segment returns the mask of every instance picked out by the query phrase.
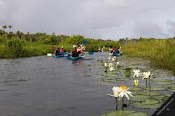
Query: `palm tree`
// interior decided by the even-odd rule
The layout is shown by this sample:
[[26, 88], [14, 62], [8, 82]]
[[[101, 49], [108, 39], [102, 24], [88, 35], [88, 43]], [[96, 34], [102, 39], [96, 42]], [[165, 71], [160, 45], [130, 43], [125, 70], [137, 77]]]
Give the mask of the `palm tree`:
[[7, 27], [8, 26], [4, 25], [1, 27], [5, 30]]
[[10, 24], [8, 27], [11, 31], [11, 28], [13, 28]]

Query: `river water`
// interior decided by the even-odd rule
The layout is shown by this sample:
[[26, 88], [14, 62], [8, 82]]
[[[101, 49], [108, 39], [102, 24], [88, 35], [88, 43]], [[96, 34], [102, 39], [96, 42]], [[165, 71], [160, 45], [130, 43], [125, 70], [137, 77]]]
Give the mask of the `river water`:
[[[3, 116], [99, 116], [99, 115], [109, 111], [115, 110], [115, 104], [114, 99], [106, 95], [112, 92], [112, 85], [104, 85], [98, 83], [100, 79], [91, 76], [99, 73], [100, 67], [97, 62], [97, 59], [102, 58], [100, 59], [106, 58], [107, 54], [105, 53], [97, 53], [91, 56], [86, 56], [90, 59], [75, 61], [75, 62], [67, 60], [66, 58], [54, 58], [46, 56], [33, 57], [29, 58], [9, 59], [1, 59], [0, 62], [0, 114]], [[150, 114], [154, 112], [152, 111], [144, 110]]]

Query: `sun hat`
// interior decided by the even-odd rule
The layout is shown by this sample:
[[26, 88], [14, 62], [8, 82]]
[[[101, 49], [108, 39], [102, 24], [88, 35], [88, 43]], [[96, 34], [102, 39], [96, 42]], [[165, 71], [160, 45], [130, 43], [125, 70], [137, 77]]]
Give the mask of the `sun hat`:
[[73, 45], [73, 48], [77, 47], [75, 46], [77, 45]]

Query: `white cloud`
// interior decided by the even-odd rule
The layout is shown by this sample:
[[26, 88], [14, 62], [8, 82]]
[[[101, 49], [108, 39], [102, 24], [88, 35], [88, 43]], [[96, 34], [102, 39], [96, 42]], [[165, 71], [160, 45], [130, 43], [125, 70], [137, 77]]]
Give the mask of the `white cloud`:
[[[149, 37], [160, 37], [160, 33], [169, 33], [170, 36], [175, 36], [173, 29], [167, 29], [167, 21], [174, 19], [175, 15], [173, 11], [175, 11], [175, 6], [174, 8], [175, 0], [113, 0], [58, 0], [0, 0], [0, 6], [3, 2], [3, 8], [0, 7], [1, 13], [0, 14], [0, 20], [2, 24], [13, 25], [14, 30], [20, 30], [26, 32], [45, 32], [50, 33], [54, 32], [57, 34], [69, 34], [67, 35], [76, 34], [81, 34], [87, 37], [91, 37], [109, 39], [113, 39], [127, 37], [138, 37], [142, 36]], [[168, 24], [171, 25], [171, 23]]]

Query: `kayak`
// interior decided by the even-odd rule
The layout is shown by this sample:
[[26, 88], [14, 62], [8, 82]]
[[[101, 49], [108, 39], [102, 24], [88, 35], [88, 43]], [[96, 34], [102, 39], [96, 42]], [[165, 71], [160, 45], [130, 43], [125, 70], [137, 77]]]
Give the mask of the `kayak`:
[[89, 52], [89, 55], [93, 55], [95, 53], [93, 52]]
[[56, 58], [64, 57], [64, 55], [54, 55], [51, 57]]
[[70, 60], [74, 61], [79, 60], [84, 58], [84, 56], [73, 57], [70, 55], [69, 54], [66, 58], [69, 60]]
[[51, 56], [55, 58], [65, 57], [69, 54], [66, 52], [65, 52], [60, 55], [56, 55], [49, 53], [48, 52], [47, 56]]
[[111, 55], [115, 56], [122, 56], [122, 54], [120, 53], [115, 53]]

